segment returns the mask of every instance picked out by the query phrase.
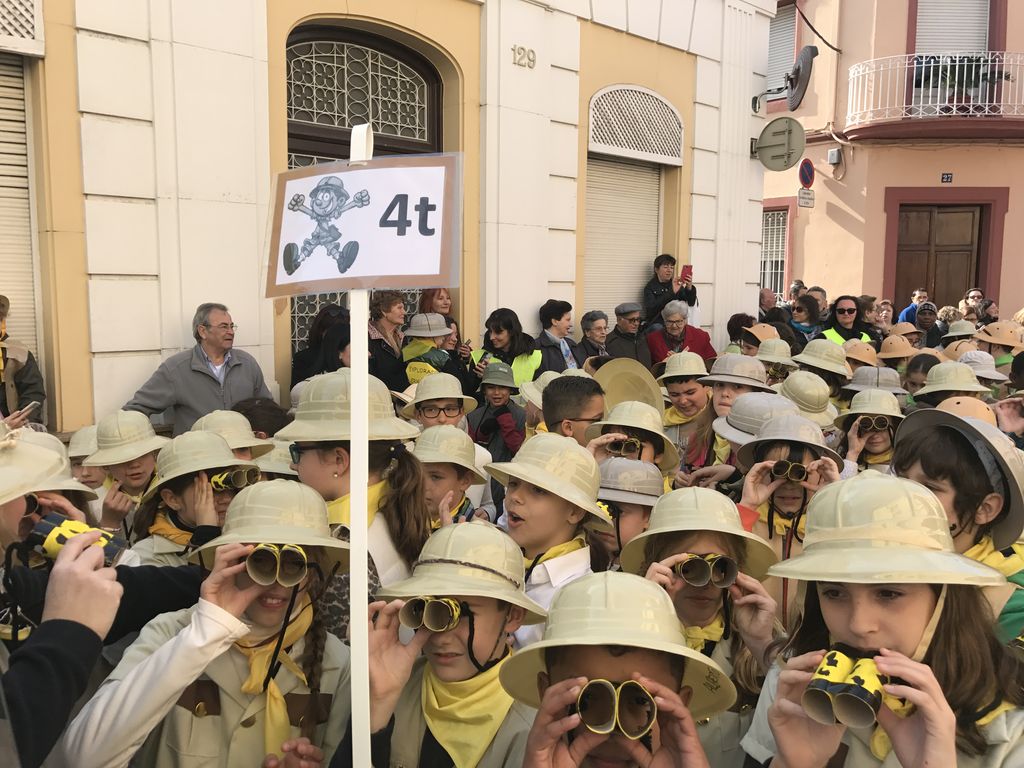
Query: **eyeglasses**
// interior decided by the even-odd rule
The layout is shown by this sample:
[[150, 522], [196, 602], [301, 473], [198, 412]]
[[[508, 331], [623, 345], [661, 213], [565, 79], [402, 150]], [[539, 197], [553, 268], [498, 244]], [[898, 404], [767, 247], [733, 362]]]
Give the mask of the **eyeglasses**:
[[282, 545], [263, 543], [258, 545], [246, 559], [246, 570], [252, 581], [261, 586], [270, 586], [276, 582], [284, 587], [294, 587], [303, 581], [308, 571], [308, 559], [302, 547], [288, 544]]
[[609, 734], [617, 729], [628, 739], [637, 740], [646, 735], [652, 728], [657, 716], [657, 705], [652, 695], [641, 683], [631, 680], [618, 683], [602, 679], [590, 680], [582, 689], [576, 701], [575, 709], [584, 725], [591, 731], [600, 734]]
[[835, 310], [836, 314], [843, 315], [851, 315], [857, 313], [857, 308], [836, 308]]
[[600, 421], [603, 419], [603, 415], [598, 417], [591, 417], [569, 418], [564, 419], [565, 421], [587, 423], [595, 423]]
[[771, 472], [772, 477], [776, 479], [784, 478], [796, 482], [801, 482], [806, 480], [808, 474], [807, 469], [804, 465], [784, 460], [778, 460], [772, 465]]
[[984, 296], [980, 294], [972, 294], [967, 296], [968, 301], [969, 300], [979, 300], [984, 298]]
[[289, 444], [289, 453], [292, 463], [297, 464], [301, 462], [302, 454], [306, 452], [319, 449], [319, 445], [311, 445], [301, 446], [296, 443]]
[[867, 432], [883, 432], [890, 429], [891, 422], [889, 418], [885, 416], [862, 416], [857, 421], [859, 434], [863, 434]]
[[223, 332], [230, 330], [233, 331], [237, 330], [238, 325], [233, 323], [223, 323], [216, 325], [212, 325], [206, 322], [205, 326], [212, 329], [214, 328]]
[[432, 632], [439, 633], [451, 631], [458, 626], [463, 612], [469, 613], [468, 605], [448, 597], [441, 597], [421, 596], [408, 600], [399, 613], [399, 619], [402, 625], [414, 630], [424, 627]]
[[626, 317], [620, 318], [630, 324], [638, 324], [641, 322], [641, 318], [639, 316], [635, 317]]
[[735, 560], [727, 556], [715, 554], [692, 555], [685, 560], [673, 566], [673, 571], [688, 584], [697, 587], [703, 587], [711, 583], [715, 588], [726, 589], [734, 584], [738, 574], [738, 566]]
[[783, 364], [772, 363], [767, 368], [767, 377], [780, 381], [784, 380], [790, 375], [791, 369]]
[[259, 481], [261, 473], [259, 469], [255, 468], [249, 468], [247, 469], [230, 470], [216, 474], [210, 477], [210, 484], [215, 492], [220, 492], [234, 490], [240, 490]]
[[678, 321], [666, 321], [665, 324], [666, 327], [678, 327], [686, 325], [687, 321], [683, 320]]
[[630, 457], [634, 457], [639, 456], [643, 449], [643, 445], [642, 441], [636, 438], [628, 438], [624, 440], [616, 440], [609, 443], [606, 447], [608, 453], [615, 456]]
[[417, 406], [417, 411], [425, 417], [430, 419], [438, 417], [442, 412], [449, 417], [454, 417], [460, 415], [463, 411], [463, 407], [460, 403], [459, 405], [448, 405], [443, 407], [433, 406]]

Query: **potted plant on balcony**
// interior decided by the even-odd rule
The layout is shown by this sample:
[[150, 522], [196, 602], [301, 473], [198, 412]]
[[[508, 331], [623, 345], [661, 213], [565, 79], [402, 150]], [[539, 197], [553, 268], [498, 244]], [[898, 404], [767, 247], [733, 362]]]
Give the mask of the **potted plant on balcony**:
[[927, 77], [945, 90], [945, 104], [941, 106], [939, 111], [944, 114], [981, 115], [997, 115], [1002, 111], [997, 101], [999, 83], [1013, 80], [1012, 74], [1001, 67], [1001, 56], [991, 53], [980, 55], [955, 55], [942, 58], [938, 64], [927, 68]]

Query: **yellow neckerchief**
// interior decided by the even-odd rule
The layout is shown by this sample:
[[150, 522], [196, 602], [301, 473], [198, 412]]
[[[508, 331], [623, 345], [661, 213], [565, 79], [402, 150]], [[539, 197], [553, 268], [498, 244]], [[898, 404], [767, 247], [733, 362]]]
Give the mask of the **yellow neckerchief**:
[[[131, 495], [122, 487], [119, 492], [126, 494], [136, 505], [141, 504], [141, 499], [144, 492], [137, 495]], [[109, 491], [115, 481], [108, 473], [103, 482], [103, 487], [105, 491]]]
[[686, 415], [679, 411], [672, 405], [667, 408], [664, 412], [663, 419], [663, 426], [671, 426], [684, 425], [691, 422], [700, 415], [700, 411], [692, 417]]
[[537, 558], [532, 560], [528, 558], [524, 557], [525, 565], [528, 571], [537, 565], [584, 548], [587, 546], [585, 536], [581, 534], [568, 541], [550, 548]]
[[155, 536], [160, 536], [182, 547], [187, 547], [191, 542], [192, 532], [179, 528], [172, 523], [164, 511], [157, 511], [154, 521], [149, 529], [149, 534]]
[[[343, 525], [350, 528], [351, 515], [350, 506], [350, 495], [346, 495], [327, 503], [329, 523], [333, 525]], [[386, 481], [383, 480], [375, 484], [370, 485], [367, 489], [367, 526], [371, 525], [379, 508]]]
[[[792, 518], [786, 518], [780, 514], [776, 513], [773, 520], [774, 526], [774, 533], [782, 536], [786, 535], [792, 525]], [[761, 522], [767, 525], [769, 513], [769, 506], [770, 502], [766, 502], [758, 507], [757, 511]], [[805, 534], [806, 520], [806, 514], [801, 516], [797, 532], [798, 536], [802, 539]]]
[[[464, 496], [459, 503], [454, 509], [450, 510], [450, 514], [453, 522], [458, 522], [459, 515], [463, 513], [464, 510], [469, 503], [468, 497]], [[440, 518], [431, 518], [431, 531], [438, 531], [442, 526]]]
[[880, 454], [863, 454], [866, 464], [870, 466], [875, 465], [891, 463], [893, 453], [893, 449], [891, 448]]
[[689, 649], [702, 653], [707, 641], [717, 643], [723, 638], [725, 628], [724, 619], [720, 610], [711, 623], [704, 627], [693, 625], [682, 625]]
[[732, 450], [729, 440], [717, 434], [715, 435], [714, 450], [715, 459], [713, 463], [716, 465], [727, 464]]
[[985, 536], [982, 541], [968, 549], [963, 555], [975, 561], [984, 564], [997, 570], [1006, 577], [1012, 576], [1024, 569], [1024, 546], [1020, 543], [1015, 543], [1008, 549], [1013, 551], [1008, 555], [1004, 554], [1005, 550], [996, 550], [990, 536]]
[[[883, 761], [887, 758], [892, 748], [892, 744], [888, 735], [881, 726], [877, 726], [871, 736], [869, 744], [872, 753], [878, 760]], [[975, 721], [979, 727], [986, 726], [1002, 714], [1016, 708], [1016, 705], [1004, 700], [1000, 705], [984, 716]], [[907, 717], [913, 712], [913, 705], [886, 695], [884, 699], [884, 705], [888, 705], [899, 717]]]
[[[290, 722], [285, 699], [273, 678], [268, 685], [264, 724], [265, 754], [281, 755], [281, 745], [290, 738]], [[308, 594], [303, 594], [293, 618], [285, 629], [283, 642], [277, 660], [305, 684], [307, 680], [301, 669], [289, 655], [287, 651], [308, 632], [313, 618], [312, 605]], [[250, 673], [240, 689], [244, 694], [257, 695], [261, 692], [263, 683], [268, 673], [276, 640], [276, 634], [259, 645], [250, 647], [237, 642], [233, 646], [248, 659]]]
[[403, 348], [402, 352], [403, 362], [409, 362], [433, 350], [438, 348], [432, 339], [415, 338]]
[[424, 671], [421, 698], [422, 711], [428, 728], [438, 742], [451, 758], [455, 768], [474, 768], [478, 764], [500, 728], [513, 703], [513, 699], [503, 688], [499, 679], [500, 670], [511, 654], [500, 662], [465, 681], [447, 682], [438, 679], [429, 663]]

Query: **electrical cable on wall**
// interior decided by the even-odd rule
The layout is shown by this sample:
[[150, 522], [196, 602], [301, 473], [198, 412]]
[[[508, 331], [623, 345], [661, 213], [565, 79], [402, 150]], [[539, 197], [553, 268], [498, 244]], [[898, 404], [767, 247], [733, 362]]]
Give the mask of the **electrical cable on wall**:
[[811, 23], [798, 5], [795, 5], [797, 13], [798, 13], [804, 22], [814, 34], [816, 36], [829, 48], [838, 53], [842, 53], [841, 49], [832, 44], [821, 35], [818, 31]]

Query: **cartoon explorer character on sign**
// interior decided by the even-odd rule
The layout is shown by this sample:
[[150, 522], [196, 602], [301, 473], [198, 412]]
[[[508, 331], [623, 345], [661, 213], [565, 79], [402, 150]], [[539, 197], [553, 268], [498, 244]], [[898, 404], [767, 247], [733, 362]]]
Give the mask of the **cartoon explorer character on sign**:
[[283, 253], [285, 271], [291, 276], [313, 251], [319, 246], [323, 246], [330, 257], [336, 261], [340, 273], [346, 272], [355, 261], [359, 248], [358, 241], [349, 241], [342, 247], [339, 242], [342, 233], [332, 222], [347, 210], [368, 206], [370, 202], [370, 195], [365, 189], [357, 192], [351, 200], [341, 179], [336, 176], [326, 176], [320, 180], [310, 193], [310, 207], [304, 206], [305, 198], [304, 194], [294, 194], [288, 204], [288, 210], [307, 214], [316, 224], [314, 231], [302, 244], [301, 249], [294, 243], [287, 243]]

